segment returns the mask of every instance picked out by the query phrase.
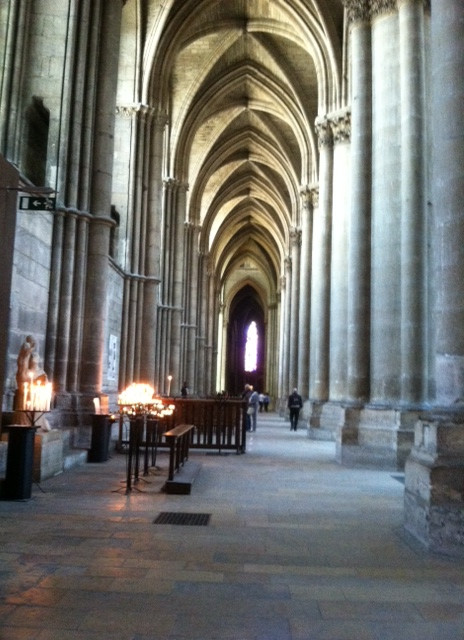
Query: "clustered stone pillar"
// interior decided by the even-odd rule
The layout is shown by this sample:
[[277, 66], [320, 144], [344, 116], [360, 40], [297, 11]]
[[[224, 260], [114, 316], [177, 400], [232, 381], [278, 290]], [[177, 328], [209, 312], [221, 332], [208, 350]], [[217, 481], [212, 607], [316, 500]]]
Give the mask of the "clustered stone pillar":
[[[139, 231], [139, 242], [142, 249], [139, 255], [144, 256], [144, 262], [138, 266], [143, 277], [143, 337], [139, 346], [139, 356], [140, 367], [138, 376], [140, 380], [152, 383], [155, 376], [155, 369], [158, 290], [160, 274], [160, 228], [162, 159], [164, 135], [166, 120], [165, 115], [149, 110], [148, 131], [144, 110], [140, 115], [139, 149], [145, 150], [146, 146], [144, 142], [146, 134], [150, 133], [150, 189], [148, 203], [140, 201], [140, 209], [146, 211], [146, 223]], [[142, 175], [138, 184], [138, 190], [141, 200], [145, 182]], [[143, 158], [137, 166], [143, 166]], [[134, 258], [138, 253], [134, 252]]]
[[183, 357], [183, 379], [188, 382], [189, 389], [193, 392], [196, 391], [195, 371], [196, 351], [197, 324], [198, 302], [198, 270], [199, 266], [198, 241], [200, 230], [200, 226], [190, 223], [186, 223], [185, 227], [186, 233], [186, 259], [185, 263], [188, 276], [186, 280], [188, 284], [188, 288], [185, 292], [184, 313], [184, 329], [185, 335]]
[[464, 4], [459, 0], [448, 0], [445, 6], [436, 0], [432, 4], [432, 57], [433, 117], [433, 203], [437, 297], [435, 306], [437, 327], [436, 336], [436, 361], [437, 403], [444, 406], [464, 401], [464, 186], [464, 132], [463, 128], [464, 80], [463, 68], [464, 52]]
[[420, 403], [427, 399], [428, 381], [428, 360], [427, 353], [428, 341], [429, 279], [427, 267], [428, 227], [426, 204], [425, 127], [425, 107], [424, 16], [423, 3], [418, 0], [403, 0], [399, 3], [401, 126], [401, 273], [401, 399], [404, 404]]
[[60, 301], [58, 313], [58, 320], [54, 376], [54, 384], [56, 392], [64, 392], [67, 388], [67, 374], [69, 354], [70, 328], [72, 313], [72, 301], [75, 259], [76, 229], [76, 215], [68, 211], [65, 215], [64, 224], [62, 264], [59, 293], [59, 297]]
[[96, 98], [90, 208], [92, 215], [89, 233], [85, 310], [80, 387], [81, 391], [89, 396], [100, 395], [102, 388], [103, 361], [104, 349], [104, 329], [107, 309], [106, 298], [108, 279], [108, 256], [110, 240], [110, 229], [113, 223], [110, 217], [114, 143], [115, 107], [122, 3], [118, 2], [103, 3], [101, 20], [105, 26], [100, 35], [98, 78], [99, 84]]
[[332, 214], [331, 253], [330, 315], [330, 388], [329, 392], [331, 401], [339, 401], [345, 399], [346, 387], [347, 355], [346, 345], [347, 341], [347, 282], [348, 224], [346, 208], [349, 197], [350, 163], [350, 112], [346, 109], [330, 115], [330, 121], [333, 133], [334, 145], [333, 180]]
[[279, 297], [280, 297], [279, 320], [279, 344], [283, 346], [280, 348], [281, 357], [279, 360], [279, 372], [278, 395], [279, 398], [284, 398], [288, 391], [288, 382], [286, 374], [286, 333], [285, 329], [286, 325], [286, 311], [287, 283], [285, 273], [283, 273], [280, 278]]
[[[0, 326], [7, 327], [9, 322], [10, 306], [5, 302], [10, 300], [13, 268], [13, 263], [16, 220], [17, 192], [12, 189], [8, 190], [6, 187], [16, 187], [19, 182], [19, 172], [0, 155], [0, 236], [2, 240], [2, 250], [0, 254], [0, 271], [2, 275], [0, 279], [0, 299], [4, 302], [0, 306]], [[8, 333], [2, 331], [0, 335], [0, 392], [3, 396], [5, 384], [7, 355], [8, 351]], [[2, 416], [2, 402], [0, 402], [0, 425]]]
[[[188, 185], [183, 183], [178, 183], [176, 190], [176, 198], [173, 213], [172, 238], [173, 244], [172, 252], [174, 259], [172, 265], [171, 277], [172, 301], [172, 314], [171, 355], [169, 365], [169, 375], [173, 376], [174, 384], [174, 388], [180, 390], [182, 383], [180, 379], [182, 368], [181, 364], [183, 360], [181, 352], [181, 324], [183, 315], [184, 303], [184, 292], [183, 281], [188, 282], [185, 273], [185, 253], [184, 249], [185, 233], [186, 201]], [[182, 250], [178, 249], [182, 246]]]
[[279, 344], [279, 314], [280, 306], [277, 301], [272, 301], [268, 306], [268, 320], [266, 328], [266, 373], [267, 389], [262, 390], [267, 392], [271, 397], [278, 397], [278, 369], [278, 352], [274, 345]]
[[310, 188], [306, 187], [301, 190], [302, 209], [301, 238], [301, 249], [299, 287], [299, 303], [300, 311], [299, 315], [298, 352], [298, 388], [300, 393], [303, 397], [307, 398], [309, 394], [309, 354], [310, 332], [310, 310], [311, 288], [311, 257], [312, 235], [312, 219], [313, 215], [312, 196]]
[[[331, 343], [330, 400], [341, 399], [345, 413], [343, 423], [337, 431], [337, 459], [346, 463], [402, 468], [412, 445], [414, 424], [418, 410], [427, 399], [430, 347], [428, 343], [429, 293], [429, 265], [427, 259], [428, 222], [425, 207], [426, 163], [425, 77], [424, 73], [425, 23], [423, 0], [383, 0], [377, 3], [366, 0], [344, 0], [350, 25], [351, 61], [351, 149], [349, 163], [351, 197], [348, 210], [347, 247], [347, 365], [345, 398], [341, 397], [335, 376], [341, 371], [332, 358], [340, 358], [335, 346], [343, 330], [333, 326], [335, 310], [332, 305]], [[345, 292], [340, 287], [338, 292], [333, 291], [333, 301]], [[337, 270], [344, 269], [333, 260], [331, 266]], [[334, 273], [332, 283], [337, 281]]]
[[398, 403], [400, 398], [401, 362], [401, 332], [400, 309], [401, 277], [401, 174], [399, 162], [400, 152], [400, 130], [398, 118], [399, 100], [399, 66], [398, 53], [399, 45], [398, 22], [396, 12], [396, 0], [389, 0], [381, 3], [372, 18], [372, 180], [371, 225], [371, 254], [370, 401], [377, 405]]
[[326, 118], [316, 121], [320, 151], [319, 182], [319, 207], [314, 212], [313, 231], [312, 268], [311, 314], [310, 359], [310, 397], [317, 401], [324, 401], [328, 399], [329, 385], [329, 328], [330, 306], [330, 261], [332, 196], [333, 156], [333, 134], [329, 123]]
[[370, 324], [370, 209], [371, 187], [371, 88], [372, 84], [371, 69], [371, 36], [370, 23], [364, 10], [353, 15], [353, 23], [351, 28], [352, 64], [351, 150], [351, 179], [348, 228], [348, 256], [347, 357], [347, 399], [352, 402], [362, 402], [369, 398]]
[[282, 309], [283, 317], [282, 322], [283, 332], [282, 365], [282, 375], [283, 395], [284, 399], [288, 395], [290, 386], [291, 385], [289, 364], [290, 362], [290, 321], [292, 310], [291, 306], [292, 302], [291, 298], [292, 268], [291, 257], [287, 256], [284, 261], [285, 274], [282, 280], [282, 285], [281, 289], [283, 294], [284, 305]]
[[436, 339], [436, 411], [420, 420], [416, 426], [414, 447], [406, 465], [405, 500], [405, 528], [431, 550], [462, 556], [464, 541], [464, 256], [464, 133], [461, 126], [464, 100], [464, 76], [462, 72], [464, 56], [464, 5], [461, 0], [449, 0], [445, 3], [435, 0], [432, 4], [431, 18], [432, 106], [433, 145], [432, 150], [432, 187], [434, 258], [436, 295], [435, 304]]
[[301, 240], [301, 231], [293, 227], [290, 231], [291, 280], [291, 294], [289, 324], [289, 388], [297, 387], [298, 378], [298, 352], [300, 324], [299, 312], [300, 308], [300, 294], [299, 290], [300, 282], [300, 262]]

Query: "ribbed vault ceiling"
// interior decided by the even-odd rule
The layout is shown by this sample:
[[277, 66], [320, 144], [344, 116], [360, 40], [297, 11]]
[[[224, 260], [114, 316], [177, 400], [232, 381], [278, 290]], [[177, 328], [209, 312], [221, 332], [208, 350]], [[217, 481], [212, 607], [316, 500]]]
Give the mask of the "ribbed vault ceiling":
[[162, 4], [164, 9], [149, 39], [145, 93], [150, 103], [158, 104], [169, 116], [167, 174], [188, 185], [188, 219], [201, 227], [201, 248], [210, 258], [223, 291], [237, 291], [241, 284], [252, 283], [268, 303], [276, 293], [284, 259], [288, 253], [290, 228], [300, 226], [300, 188], [316, 182], [318, 159], [314, 123], [317, 116], [338, 108], [340, 100], [343, 12], [341, 0], [173, 0]]

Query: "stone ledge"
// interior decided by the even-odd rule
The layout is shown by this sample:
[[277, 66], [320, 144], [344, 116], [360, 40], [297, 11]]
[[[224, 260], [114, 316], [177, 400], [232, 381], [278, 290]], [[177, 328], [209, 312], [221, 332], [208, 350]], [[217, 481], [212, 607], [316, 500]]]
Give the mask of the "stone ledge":
[[167, 480], [163, 488], [164, 491], [169, 494], [186, 495], [190, 494], [192, 485], [198, 474], [201, 468], [201, 463], [190, 461], [192, 460], [187, 460], [175, 475], [173, 480]]
[[59, 430], [52, 430], [47, 432], [37, 431], [35, 435], [34, 442], [33, 480], [39, 483], [44, 480], [59, 474], [63, 471], [63, 444], [62, 435]]

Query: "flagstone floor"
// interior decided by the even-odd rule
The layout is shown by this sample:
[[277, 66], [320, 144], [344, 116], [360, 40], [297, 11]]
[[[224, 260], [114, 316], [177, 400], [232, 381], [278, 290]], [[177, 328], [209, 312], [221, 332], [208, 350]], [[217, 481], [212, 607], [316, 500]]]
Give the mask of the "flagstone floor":
[[[140, 489], [125, 495], [125, 455], [114, 453], [108, 462], [80, 466], [34, 487], [31, 501], [0, 501], [0, 640], [464, 640], [464, 561], [427, 554], [404, 535], [402, 527], [403, 486], [397, 473], [343, 468], [334, 461], [334, 443], [310, 441], [303, 430], [289, 432], [289, 424], [275, 414], [259, 414], [257, 431], [250, 435], [245, 455], [191, 454], [203, 466], [189, 496], [168, 495], [160, 491], [167, 473], [167, 454], [158, 453], [158, 469], [137, 485]], [[162, 512], [210, 514], [208, 525], [154, 524], [156, 517]]]

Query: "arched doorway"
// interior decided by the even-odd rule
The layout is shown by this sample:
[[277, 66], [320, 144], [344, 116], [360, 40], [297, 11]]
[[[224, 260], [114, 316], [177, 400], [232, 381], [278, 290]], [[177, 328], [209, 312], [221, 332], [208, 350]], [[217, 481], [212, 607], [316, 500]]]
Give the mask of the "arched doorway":
[[[264, 311], [256, 291], [251, 285], [246, 285], [236, 294], [231, 303], [230, 308], [227, 336], [226, 386], [228, 392], [234, 395], [239, 395], [242, 391], [245, 383], [250, 383], [259, 391], [263, 391], [266, 383], [265, 376], [266, 367], [265, 358], [265, 346], [266, 340]], [[257, 339], [256, 346], [256, 366], [250, 371], [245, 371], [245, 353], [250, 323], [255, 323]]]

